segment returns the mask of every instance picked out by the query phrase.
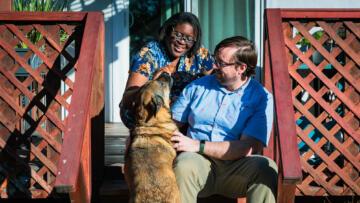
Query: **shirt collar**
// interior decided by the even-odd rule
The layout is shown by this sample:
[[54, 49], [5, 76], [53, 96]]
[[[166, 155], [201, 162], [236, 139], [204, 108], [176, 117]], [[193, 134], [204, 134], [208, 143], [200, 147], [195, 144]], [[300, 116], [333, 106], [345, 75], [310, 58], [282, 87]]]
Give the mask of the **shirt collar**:
[[219, 84], [215, 77], [213, 78], [215, 78], [217, 87], [223, 92], [227, 94], [231, 94], [238, 93], [236, 94], [241, 93], [245, 92], [244, 91], [247, 87], [252, 79], [251, 77], [248, 77], [248, 79], [245, 84], [243, 84], [240, 88], [235, 91], [230, 91], [228, 90], [224, 87]]

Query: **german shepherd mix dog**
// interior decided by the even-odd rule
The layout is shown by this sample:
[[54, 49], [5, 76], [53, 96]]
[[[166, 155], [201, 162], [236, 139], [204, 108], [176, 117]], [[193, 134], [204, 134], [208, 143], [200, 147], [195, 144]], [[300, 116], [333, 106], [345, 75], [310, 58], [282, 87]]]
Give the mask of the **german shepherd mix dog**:
[[172, 79], [167, 73], [163, 73], [155, 80], [148, 81], [140, 90], [134, 103], [135, 123], [134, 129], [130, 129], [131, 143], [128, 151], [125, 156], [125, 179], [129, 187], [130, 193], [130, 203], [180, 203], [180, 196], [176, 181], [175, 175], [173, 171], [173, 161], [176, 156], [176, 152], [170, 139], [174, 131], [179, 131], [171, 117], [169, 96], [172, 83]]

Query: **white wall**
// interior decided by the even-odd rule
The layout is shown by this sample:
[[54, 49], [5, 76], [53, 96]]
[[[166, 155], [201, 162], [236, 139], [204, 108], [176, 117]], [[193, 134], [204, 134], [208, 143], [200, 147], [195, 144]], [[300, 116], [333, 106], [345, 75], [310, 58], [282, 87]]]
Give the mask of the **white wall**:
[[265, 0], [266, 2], [266, 7], [269, 8], [360, 8], [360, 1], [358, 0]]
[[70, 0], [70, 11], [101, 11], [104, 13], [105, 29], [105, 122], [121, 122], [119, 114], [119, 109], [118, 105], [121, 100], [128, 76], [129, 62], [129, 48], [130, 44], [129, 35], [129, 0]]

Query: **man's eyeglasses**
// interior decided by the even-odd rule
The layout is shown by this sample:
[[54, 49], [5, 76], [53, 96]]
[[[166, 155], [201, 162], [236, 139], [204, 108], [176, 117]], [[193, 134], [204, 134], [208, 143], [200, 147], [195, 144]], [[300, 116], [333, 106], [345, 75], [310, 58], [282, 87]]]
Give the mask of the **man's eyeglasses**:
[[234, 65], [237, 63], [225, 63], [218, 59], [215, 59], [215, 63], [214, 61], [215, 65], [219, 68], [222, 68], [228, 66]]
[[176, 41], [181, 42], [181, 40], [184, 40], [187, 46], [188, 45], [192, 45], [196, 40], [191, 37], [187, 36], [186, 36], [183, 34], [179, 32], [173, 30], [174, 38]]

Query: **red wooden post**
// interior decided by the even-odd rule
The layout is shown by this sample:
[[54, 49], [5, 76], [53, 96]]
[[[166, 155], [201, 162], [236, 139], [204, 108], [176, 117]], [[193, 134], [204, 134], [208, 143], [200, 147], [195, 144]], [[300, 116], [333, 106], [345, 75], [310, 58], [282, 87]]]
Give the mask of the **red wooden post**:
[[12, 11], [13, 4], [13, 0], [1, 0], [0, 3], [0, 11]]
[[278, 198], [278, 202], [293, 202], [295, 197], [295, 183], [301, 180], [301, 169], [299, 157], [300, 157], [297, 147], [297, 138], [293, 113], [292, 95], [291, 93], [290, 80], [287, 66], [288, 66], [287, 58], [285, 50], [285, 45], [282, 26], [281, 12], [280, 9], [268, 9], [266, 15], [267, 16], [266, 20], [268, 31], [267, 36], [270, 54], [270, 62], [273, 90], [275, 106], [275, 118], [274, 131], [276, 131], [278, 137], [276, 138], [279, 142], [280, 155], [281, 159], [278, 163], [279, 165], [279, 175]]
[[[69, 149], [66, 151], [62, 151], [58, 167], [58, 176], [56, 180], [55, 186], [58, 191], [65, 192], [71, 192], [71, 197], [74, 201], [89, 202], [91, 198], [92, 175], [92, 158], [94, 158], [93, 149], [99, 145], [104, 145], [103, 141], [92, 143], [98, 140], [103, 140], [104, 122], [103, 114], [104, 102], [104, 58], [104, 44], [104, 34], [103, 13], [88, 13], [79, 57], [76, 81], [74, 85], [74, 91], [67, 121], [66, 130], [64, 137], [63, 148]], [[97, 167], [103, 167], [103, 159], [95, 159]], [[104, 152], [100, 153], [95, 156], [104, 156]], [[97, 145], [92, 149], [93, 144]]]
[[284, 178], [291, 183], [292, 180], [296, 182], [301, 179], [301, 170], [299, 158], [300, 156], [297, 147], [295, 125], [293, 114], [293, 107], [291, 93], [290, 80], [287, 65], [285, 49], [285, 45], [281, 21], [280, 9], [267, 9], [267, 18], [269, 46], [271, 55], [271, 66], [274, 89], [275, 101], [276, 118], [278, 126], [279, 140], [281, 147], [281, 155]]

